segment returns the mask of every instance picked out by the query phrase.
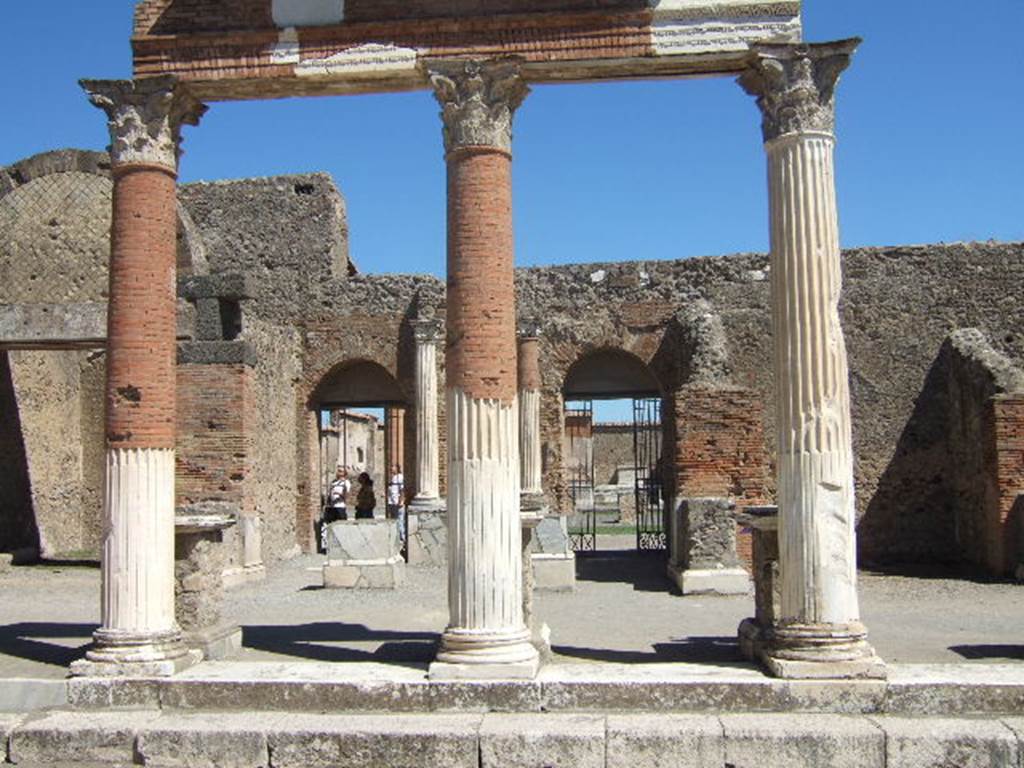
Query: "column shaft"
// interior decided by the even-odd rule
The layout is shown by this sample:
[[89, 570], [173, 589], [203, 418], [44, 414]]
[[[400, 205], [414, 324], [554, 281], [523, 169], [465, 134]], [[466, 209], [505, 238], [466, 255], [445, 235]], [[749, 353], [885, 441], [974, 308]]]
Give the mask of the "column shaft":
[[439, 468], [438, 401], [436, 357], [436, 342], [432, 326], [422, 326], [417, 329], [416, 356], [416, 474], [417, 492], [413, 502], [413, 506], [436, 506], [439, 502]]
[[519, 425], [521, 479], [521, 491], [523, 495], [536, 496], [542, 494], [542, 457], [540, 433], [540, 399], [539, 344], [537, 336], [522, 336], [519, 341], [518, 393], [520, 410]]
[[511, 114], [526, 93], [515, 64], [465, 62], [431, 75], [445, 118], [448, 203], [448, 250], [446, 375], [449, 448], [448, 494], [449, 622], [431, 675], [478, 676], [490, 669], [500, 676], [534, 676], [538, 657], [523, 618], [522, 541], [520, 532], [518, 422], [511, 176]]
[[787, 135], [768, 143], [775, 351], [774, 356], [777, 405], [778, 504], [783, 516], [780, 522], [780, 552], [783, 563], [781, 605], [783, 622], [844, 624], [858, 620], [854, 527], [855, 514], [847, 359], [838, 308], [841, 274], [833, 168], [833, 141], [830, 135], [801, 133]]

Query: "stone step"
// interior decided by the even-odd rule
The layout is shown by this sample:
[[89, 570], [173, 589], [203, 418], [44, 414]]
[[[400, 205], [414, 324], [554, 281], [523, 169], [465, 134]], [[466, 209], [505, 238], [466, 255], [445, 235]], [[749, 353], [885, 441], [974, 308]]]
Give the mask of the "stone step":
[[67, 682], [67, 701], [75, 708], [141, 707], [184, 710], [262, 710], [378, 712], [595, 712], [617, 711], [710, 713], [803, 712], [828, 714], [965, 715], [1024, 713], [1024, 664], [890, 665], [888, 681], [791, 681], [769, 678], [751, 665], [719, 666], [691, 664], [550, 664], [532, 681], [430, 681], [423, 666], [371, 663], [206, 662], [168, 679], [136, 679], [73, 678]]
[[257, 713], [57, 710], [35, 715], [0, 716], [0, 730], [8, 761], [24, 768], [85, 768], [140, 765], [161, 768], [664, 768], [948, 768], [1018, 768], [1023, 753], [1024, 717], [944, 718], [815, 714], [684, 714], [653, 712], [638, 714], [521, 713], [453, 714], [332, 714], [271, 711]]

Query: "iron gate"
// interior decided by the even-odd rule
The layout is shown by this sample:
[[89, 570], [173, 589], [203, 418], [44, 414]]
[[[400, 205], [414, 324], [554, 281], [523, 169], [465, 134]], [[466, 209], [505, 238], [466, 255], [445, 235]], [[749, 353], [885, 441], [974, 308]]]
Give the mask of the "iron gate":
[[588, 400], [571, 407], [565, 406], [565, 428], [568, 439], [567, 471], [572, 510], [568, 523], [568, 529], [573, 551], [595, 551], [597, 547], [596, 515], [594, 501], [593, 424], [593, 402]]
[[634, 447], [636, 523], [637, 549], [642, 550], [667, 550], [667, 539], [664, 521], [665, 513], [665, 503], [663, 492], [662, 436], [661, 419], [661, 400], [657, 398], [639, 398], [633, 400], [633, 437]]

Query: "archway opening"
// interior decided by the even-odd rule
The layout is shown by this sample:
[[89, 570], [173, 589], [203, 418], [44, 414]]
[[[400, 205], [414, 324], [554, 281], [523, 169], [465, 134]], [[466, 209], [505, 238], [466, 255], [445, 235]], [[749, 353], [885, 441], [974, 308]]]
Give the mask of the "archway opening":
[[630, 352], [608, 348], [592, 352], [579, 359], [568, 371], [563, 389], [564, 411], [564, 440], [563, 451], [571, 508], [566, 524], [573, 549], [579, 553], [630, 548], [660, 552], [667, 550], [666, 521], [668, 506], [666, 494], [661, 385], [645, 363]]

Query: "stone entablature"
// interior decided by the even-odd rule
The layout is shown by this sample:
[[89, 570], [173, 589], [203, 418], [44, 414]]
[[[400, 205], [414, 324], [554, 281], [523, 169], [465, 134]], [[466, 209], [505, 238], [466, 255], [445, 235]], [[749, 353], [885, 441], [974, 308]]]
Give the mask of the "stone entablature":
[[526, 79], [531, 82], [732, 73], [741, 71], [750, 44], [762, 41], [796, 42], [801, 39], [800, 1], [788, 0], [710, 2], [706, 0], [565, 0], [561, 2], [425, 2], [390, 3], [326, 0], [306, 4], [295, 0], [258, 0], [241, 12], [220, 0], [189, 2], [187, 13], [166, 0], [148, 0], [137, 5], [133, 44], [136, 77], [173, 73], [193, 84], [200, 97], [210, 100], [393, 90], [416, 90], [425, 87], [424, 62], [431, 60], [523, 56]]

